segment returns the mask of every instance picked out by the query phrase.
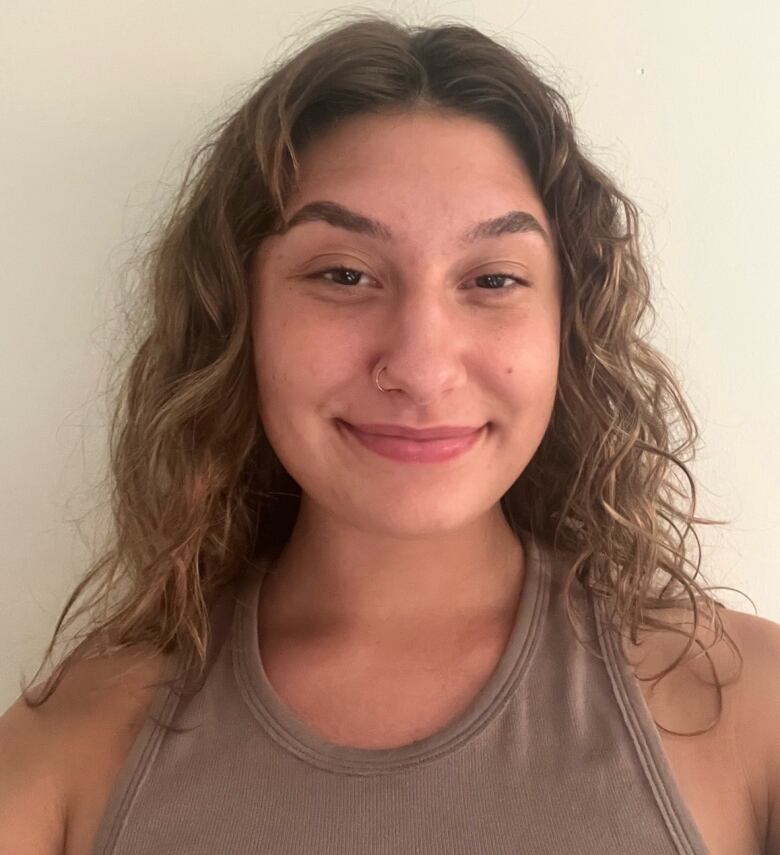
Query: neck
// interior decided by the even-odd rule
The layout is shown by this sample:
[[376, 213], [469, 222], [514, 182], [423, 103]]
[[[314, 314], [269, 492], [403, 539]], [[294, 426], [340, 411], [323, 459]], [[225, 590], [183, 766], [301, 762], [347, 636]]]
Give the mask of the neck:
[[409, 633], [434, 632], [454, 626], [511, 622], [517, 609], [525, 573], [525, 556], [520, 541], [508, 525], [499, 507], [462, 530], [423, 540], [400, 540], [373, 532], [359, 531], [302, 504], [292, 536], [262, 584], [259, 616], [264, 625], [288, 632], [296, 630], [342, 638], [381, 639], [403, 637]]

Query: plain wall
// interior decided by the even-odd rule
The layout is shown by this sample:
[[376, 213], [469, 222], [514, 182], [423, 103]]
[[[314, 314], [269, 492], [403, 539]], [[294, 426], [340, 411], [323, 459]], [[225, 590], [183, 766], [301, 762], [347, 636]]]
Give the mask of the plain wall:
[[[90, 542], [101, 524], [93, 512], [105, 452], [106, 414], [101, 397], [106, 371], [120, 337], [124, 266], [138, 239], [170, 196], [197, 135], [226, 110], [226, 104], [328, 7], [317, 3], [201, 2], [20, 2], [4, 2], [0, 38], [3, 133], [0, 139], [2, 274], [0, 421], [1, 509], [0, 618], [0, 710], [16, 698], [21, 670], [31, 677], [67, 596], [88, 562]], [[701, 514], [734, 520], [728, 528], [700, 528], [703, 572], [710, 583], [735, 586], [753, 598], [759, 614], [780, 623], [780, 477], [774, 442], [780, 410], [777, 206], [780, 61], [776, 45], [780, 16], [776, 3], [728, 3], [534, 0], [520, 4], [487, 0], [479, 5], [457, 2], [400, 6], [362, 5], [362, 9], [390, 8], [417, 24], [457, 18], [509, 39], [542, 66], [571, 102], [585, 147], [641, 207], [658, 318], [653, 340], [680, 370], [701, 431], [701, 450], [694, 466]], [[747, 599], [727, 591], [715, 593], [734, 609], [753, 611]]]

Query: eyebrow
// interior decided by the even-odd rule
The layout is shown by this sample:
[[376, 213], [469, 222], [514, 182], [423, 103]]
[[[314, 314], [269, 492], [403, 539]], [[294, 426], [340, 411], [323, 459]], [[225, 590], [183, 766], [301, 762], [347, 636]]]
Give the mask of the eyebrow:
[[[379, 221], [361, 214], [333, 201], [319, 200], [304, 205], [290, 219], [271, 234], [284, 235], [297, 225], [309, 222], [322, 221], [331, 225], [385, 241], [393, 241], [393, 234], [390, 228]], [[513, 210], [499, 216], [474, 223], [460, 238], [461, 243], [472, 243], [482, 239], [513, 233], [538, 233], [549, 246], [551, 241], [548, 233], [537, 219], [529, 211]]]

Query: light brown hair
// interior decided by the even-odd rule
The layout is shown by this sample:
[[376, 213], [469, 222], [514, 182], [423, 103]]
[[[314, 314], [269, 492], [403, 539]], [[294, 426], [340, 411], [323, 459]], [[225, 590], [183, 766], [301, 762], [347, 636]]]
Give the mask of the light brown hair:
[[[578, 578], [607, 609], [614, 630], [636, 637], [642, 627], [684, 632], [662, 619], [668, 606], [687, 602], [695, 620], [685, 651], [659, 678], [676, 666], [693, 646], [702, 608], [709, 611], [718, 640], [725, 631], [714, 600], [697, 581], [702, 551], [695, 565], [688, 556], [687, 537], [699, 543], [694, 526], [725, 523], [695, 516], [696, 487], [687, 463], [692, 458], [699, 433], [672, 365], [649, 343], [650, 281], [640, 249], [638, 208], [582, 150], [566, 99], [513, 47], [462, 22], [410, 27], [385, 14], [351, 14], [272, 67], [192, 155], [182, 185], [139, 268], [143, 284], [141, 339], [119, 390], [110, 438], [112, 539], [76, 587], [63, 610], [43, 660], [50, 658], [56, 638], [80, 615], [91, 616], [78, 644], [63, 658], [31, 706], [45, 702], [70, 661], [139, 646], [158, 652], [182, 652], [196, 680], [202, 680], [209, 637], [209, 607], [223, 587], [252, 569], [259, 558], [279, 555], [295, 522], [301, 490], [270, 448], [258, 416], [250, 328], [249, 268], [258, 245], [275, 228], [299, 173], [296, 152], [343, 117], [387, 110], [441, 110], [473, 117], [501, 129], [523, 158], [555, 230], [563, 286], [559, 380], [551, 422], [534, 457], [500, 502], [508, 523], [573, 556], [566, 587], [567, 613], [574, 626], [569, 587]], [[80, 598], [85, 602], [65, 621]]]

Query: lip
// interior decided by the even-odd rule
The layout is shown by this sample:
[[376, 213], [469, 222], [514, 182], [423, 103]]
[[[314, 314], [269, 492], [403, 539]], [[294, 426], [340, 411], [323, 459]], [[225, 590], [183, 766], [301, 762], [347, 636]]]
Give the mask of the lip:
[[398, 425], [383, 423], [360, 424], [356, 423], [344, 423], [366, 434], [401, 437], [417, 441], [468, 436], [485, 426], [445, 426], [423, 429], [419, 429]]
[[451, 437], [422, 440], [376, 433], [368, 433], [347, 422], [337, 420], [339, 427], [348, 435], [354, 438], [364, 447], [383, 457], [402, 462], [417, 463], [426, 463], [443, 462], [459, 457], [475, 445], [482, 437], [487, 430], [488, 424], [476, 429], [470, 429], [469, 433]]

